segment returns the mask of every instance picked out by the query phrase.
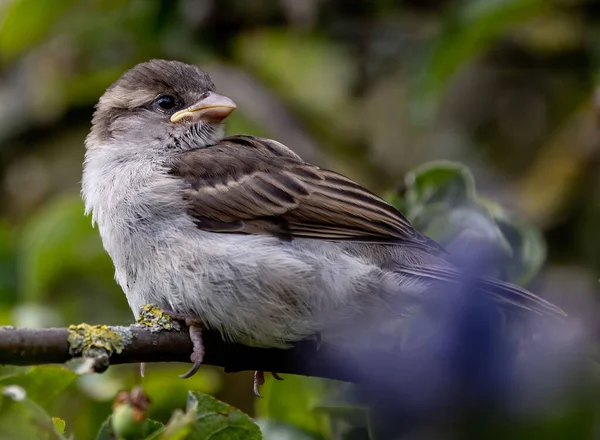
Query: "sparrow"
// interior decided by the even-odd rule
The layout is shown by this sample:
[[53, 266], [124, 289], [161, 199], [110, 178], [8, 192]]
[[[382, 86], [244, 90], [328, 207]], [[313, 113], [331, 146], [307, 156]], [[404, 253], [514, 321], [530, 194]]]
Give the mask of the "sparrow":
[[[194, 365], [183, 377], [195, 374], [202, 361], [201, 328], [217, 329], [225, 340], [261, 347], [284, 348], [318, 334], [324, 339], [345, 325], [374, 323], [404, 316], [416, 303], [433, 301], [461, 279], [464, 270], [454, 264], [442, 246], [416, 230], [397, 209], [356, 182], [336, 172], [309, 164], [286, 146], [274, 140], [246, 135], [224, 136], [223, 122], [237, 107], [231, 99], [217, 93], [209, 75], [193, 65], [157, 59], [135, 65], [108, 88], [97, 104], [87, 140], [82, 182], [82, 196], [115, 267], [115, 277], [137, 319], [142, 305], [155, 304], [168, 313], [187, 320], [194, 349], [191, 358]], [[556, 316], [566, 315], [560, 308], [522, 288], [495, 279], [483, 277], [477, 281], [482, 294], [487, 295], [503, 310], [524, 311]], [[256, 373], [255, 384], [262, 381], [262, 372]]]

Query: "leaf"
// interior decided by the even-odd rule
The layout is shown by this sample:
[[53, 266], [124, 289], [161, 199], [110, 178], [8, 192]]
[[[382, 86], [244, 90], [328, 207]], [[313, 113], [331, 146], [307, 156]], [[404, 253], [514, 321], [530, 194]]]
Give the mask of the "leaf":
[[193, 430], [185, 439], [190, 440], [258, 440], [262, 439], [262, 434], [257, 424], [248, 416], [239, 410], [206, 394], [190, 391], [188, 396], [187, 411], [195, 414], [195, 421]]
[[473, 263], [473, 255], [479, 255], [488, 259], [497, 271], [497, 276], [519, 284], [528, 284], [539, 271], [545, 259], [546, 253], [545, 245], [541, 234], [496, 203], [477, 194], [474, 179], [467, 167], [458, 163], [443, 161], [428, 163], [408, 173], [405, 180], [404, 198], [387, 196], [395, 206], [404, 208], [404, 212], [415, 227], [442, 244], [454, 255], [467, 258], [466, 263]]
[[60, 434], [64, 434], [65, 432], [66, 427], [66, 423], [63, 419], [56, 417], [52, 417], [52, 422], [55, 428]]
[[9, 386], [3, 388], [2, 396], [0, 396], [0, 437], [4, 440], [21, 440], [25, 439], [48, 440], [64, 440], [65, 438], [57, 429], [54, 422], [43, 409], [27, 396], [26, 390], [18, 386]]
[[173, 414], [169, 422], [165, 427], [164, 430], [154, 435], [149, 437], [149, 439], [168, 440], [184, 440], [193, 437], [187, 437], [192, 433], [196, 419], [195, 418], [195, 411], [190, 411], [185, 413], [177, 409]]
[[0, 27], [0, 59], [8, 61], [43, 40], [68, 8], [77, 2], [73, 0], [13, 0], [5, 8]]
[[522, 221], [515, 216], [511, 216], [504, 212], [497, 214], [495, 219], [503, 235], [507, 240], [513, 252], [513, 258], [511, 259], [507, 268], [507, 279], [515, 283], [522, 285], [528, 285], [539, 272], [546, 259], [547, 251], [545, 242], [542, 235], [538, 230]]
[[0, 385], [8, 386], [9, 385], [17, 385], [25, 389], [28, 397], [44, 408], [56, 397], [75, 381], [77, 375], [68, 369], [61, 366], [41, 366], [34, 367], [20, 374], [10, 376], [0, 379]]
[[[177, 374], [174, 373], [172, 366], [157, 364], [147, 365], [147, 373], [144, 379], [144, 390], [151, 398], [152, 404], [149, 408], [149, 416], [159, 418], [160, 415], [169, 414], [172, 412], [172, 408], [179, 407], [185, 402], [190, 388], [206, 393], [213, 394], [219, 391], [223, 378], [216, 370], [209, 368], [204, 368], [199, 371], [192, 377], [185, 381], [180, 380]], [[165, 390], [170, 390], [166, 394]]]
[[309, 433], [326, 437], [330, 436], [330, 429], [328, 417], [315, 409], [321, 402], [326, 392], [327, 382], [319, 379], [293, 375], [288, 375], [283, 381], [267, 380], [264, 386], [264, 398], [256, 400], [256, 409], [258, 416], [269, 420], [282, 422], [299, 428]]
[[420, 215], [422, 209], [427, 205], [438, 203], [443, 207], [449, 207], [461, 205], [473, 200], [475, 196], [475, 185], [473, 177], [468, 168], [459, 163], [447, 161], [430, 162], [407, 173], [405, 179], [406, 189], [405, 200], [408, 217], [414, 220]]
[[31, 368], [29, 367], [16, 366], [8, 365], [2, 365], [0, 368], [0, 381], [4, 381], [6, 378], [13, 377], [24, 374]]

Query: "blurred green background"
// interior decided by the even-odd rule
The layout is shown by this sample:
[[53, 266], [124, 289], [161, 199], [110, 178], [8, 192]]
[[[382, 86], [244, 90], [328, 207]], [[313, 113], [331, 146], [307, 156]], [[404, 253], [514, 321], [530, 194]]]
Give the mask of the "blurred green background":
[[[78, 196], [84, 145], [96, 99], [127, 69], [150, 58], [176, 59], [195, 64], [211, 73], [219, 91], [236, 101], [238, 109], [227, 121], [227, 132], [270, 136], [288, 145], [310, 162], [338, 170], [381, 194], [402, 186], [406, 172], [430, 160], [447, 159], [462, 162], [473, 171], [479, 193], [510, 208], [542, 233], [548, 246], [547, 262], [532, 288], [563, 305], [585, 300], [597, 292], [600, 263], [600, 95], [596, 88], [600, 73], [600, 1], [585, 0], [137, 0], [1, 0], [0, 5], [0, 323], [21, 326], [64, 326], [74, 323], [128, 324], [133, 320], [124, 296], [113, 280], [113, 268]], [[331, 426], [309, 408], [323, 383], [295, 377], [264, 390], [268, 397], [255, 408], [250, 374], [224, 374], [207, 366], [190, 382], [177, 379], [185, 365], [150, 365], [142, 385], [152, 400], [150, 416], [166, 422], [174, 408], [184, 406], [189, 387], [210, 393], [252, 415], [271, 415], [315, 434], [330, 435]], [[47, 411], [66, 420], [67, 432], [91, 439], [110, 412], [115, 393], [135, 382], [134, 366], [111, 368], [106, 374], [80, 377], [63, 392], [48, 397], [43, 404]]]

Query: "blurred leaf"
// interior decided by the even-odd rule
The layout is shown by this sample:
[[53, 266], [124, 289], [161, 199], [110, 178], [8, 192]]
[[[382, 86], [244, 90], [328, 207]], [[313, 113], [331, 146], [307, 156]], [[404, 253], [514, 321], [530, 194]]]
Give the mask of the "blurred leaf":
[[66, 10], [78, 2], [74, 0], [13, 0], [5, 7], [0, 28], [0, 59], [7, 60], [16, 56], [43, 40], [58, 20], [62, 18]]
[[2, 365], [0, 368], [0, 381], [7, 379], [5, 378], [13, 377], [24, 374], [32, 367], [13, 366], [9, 365]]
[[83, 216], [84, 209], [82, 201], [77, 197], [69, 197], [55, 200], [38, 212], [23, 228], [18, 248], [19, 275], [21, 287], [26, 298], [30, 300], [40, 300], [44, 292], [55, 278], [71, 267], [93, 267], [94, 263], [107, 258], [98, 236], [92, 228], [90, 218]]
[[55, 428], [60, 434], [64, 434], [65, 432], [66, 427], [66, 423], [63, 419], [56, 417], [52, 417], [52, 422]]
[[438, 36], [429, 55], [419, 67], [420, 75], [413, 75], [417, 83], [412, 87], [413, 95], [413, 105], [418, 122], [429, 122], [435, 113], [435, 105], [441, 101], [441, 96], [450, 77], [459, 67], [479, 54], [497, 39], [505, 34], [513, 26], [545, 13], [552, 7], [551, 2], [544, 0], [480, 0], [474, 1], [460, 2], [458, 8], [449, 14], [444, 27]]
[[20, 387], [16, 386], [9, 386], [3, 388], [2, 396], [0, 396], [0, 437], [4, 440], [22, 440], [26, 439], [47, 440], [54, 440], [65, 439], [57, 429], [52, 419], [46, 414], [44, 410], [28, 397], [26, 391]]
[[196, 392], [190, 391], [188, 399], [187, 411], [195, 413], [195, 422], [193, 432], [185, 439], [194, 440], [237, 440], [257, 440], [262, 439], [261, 431], [254, 421], [247, 415], [225, 403], [218, 400], [211, 396]]
[[[146, 366], [146, 375], [143, 381], [144, 390], [152, 400], [152, 404], [149, 409], [149, 416], [159, 419], [167, 419], [174, 408], [183, 406], [187, 399], [189, 389], [193, 389], [204, 393], [213, 394], [220, 390], [222, 383], [222, 378], [215, 369], [207, 367], [202, 369], [192, 377], [185, 381], [182, 381], [177, 374], [177, 369], [185, 368], [185, 365], [170, 365], [152, 364]], [[168, 394], [164, 390], [169, 390]]]
[[316, 410], [326, 393], [326, 381], [319, 379], [293, 375], [287, 375], [283, 381], [267, 380], [264, 386], [264, 398], [256, 400], [256, 410], [259, 417], [292, 425], [312, 434], [328, 437], [330, 433], [330, 429], [328, 417]]
[[26, 390], [27, 396], [41, 406], [45, 407], [75, 381], [77, 375], [73, 372], [61, 366], [37, 366], [18, 374], [6, 377], [0, 379], [0, 385], [6, 386], [13, 385], [19, 386]]
[[545, 259], [546, 254], [545, 245], [541, 234], [496, 203], [477, 195], [473, 177], [468, 168], [458, 163], [442, 161], [428, 163], [408, 173], [405, 180], [404, 197], [389, 195], [388, 199], [398, 208], [403, 208], [405, 214], [415, 227], [442, 244], [453, 254], [459, 256], [480, 255], [486, 258], [498, 269], [498, 276], [513, 282], [524, 284], [530, 282], [540, 269]]
[[449, 207], [462, 205], [475, 198], [475, 185], [473, 177], [468, 168], [458, 162], [442, 161], [430, 162], [407, 173], [405, 179], [406, 189], [405, 198], [407, 208], [412, 218], [416, 218], [425, 205], [430, 205], [436, 203], [442, 204]]
[[156, 433], [152, 436], [150, 436], [150, 439], [167, 440], [184, 440], [194, 438], [193, 436], [187, 437], [192, 433], [196, 419], [196, 415], [195, 411], [184, 412], [180, 410], [175, 410], [170, 420], [163, 430]]
[[507, 278], [516, 283], [522, 285], [528, 285], [539, 272], [545, 262], [547, 253], [546, 245], [542, 234], [535, 228], [518, 219], [514, 216], [509, 216], [504, 212], [495, 217], [497, 224], [513, 250], [513, 256], [507, 268]]

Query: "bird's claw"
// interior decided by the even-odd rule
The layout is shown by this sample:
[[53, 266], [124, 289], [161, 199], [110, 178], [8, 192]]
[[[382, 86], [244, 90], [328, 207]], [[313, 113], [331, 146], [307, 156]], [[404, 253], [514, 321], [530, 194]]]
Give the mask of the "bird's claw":
[[[259, 398], [260, 398], [264, 397], [260, 394], [259, 389], [265, 382], [264, 371], [255, 371], [254, 374], [254, 385], [253, 387], [254, 395]], [[270, 374], [272, 375], [274, 379], [279, 380], [284, 380], [283, 378], [279, 376], [277, 372], [271, 372]]]
[[202, 364], [203, 360], [204, 350], [202, 338], [202, 328], [197, 320], [186, 319], [185, 322], [189, 329], [189, 335], [193, 345], [193, 351], [190, 357], [193, 365], [187, 372], [179, 376], [179, 377], [184, 379], [192, 377], [198, 370]]
[[259, 389], [264, 383], [265, 381], [264, 375], [264, 371], [255, 371], [254, 374], [254, 383], [253, 387], [254, 395], [259, 398], [260, 398], [264, 397], [260, 394]]

